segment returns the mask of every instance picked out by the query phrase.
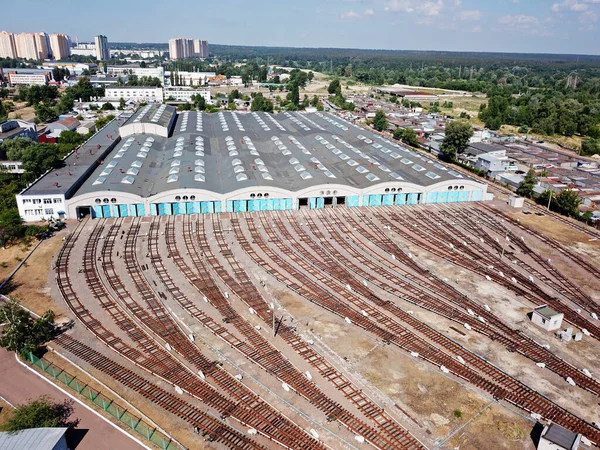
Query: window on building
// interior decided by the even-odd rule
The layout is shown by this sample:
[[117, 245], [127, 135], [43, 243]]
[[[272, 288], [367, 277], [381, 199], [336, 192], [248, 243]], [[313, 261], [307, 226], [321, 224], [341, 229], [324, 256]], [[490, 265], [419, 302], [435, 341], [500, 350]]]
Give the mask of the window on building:
[[43, 201], [44, 204], [50, 204], [52, 203], [52, 199], [50, 198], [44, 198]]
[[104, 198], [103, 201], [103, 203], [107, 204], [108, 202], [109, 204], [109, 199], [108, 198]]
[[111, 203], [116, 203], [117, 201], [117, 199], [115, 198], [111, 198]]
[[181, 196], [176, 196], [175, 199], [176, 201], [180, 201], [181, 200]]
[[30, 209], [28, 209], [24, 211], [25, 213], [25, 215], [33, 215], [34, 211]]
[[50, 215], [54, 214], [54, 209], [52, 208], [47, 208], [44, 210], [44, 214], [46, 215]]
[[54, 198], [53, 201], [53, 203], [57, 204], [58, 203], [62, 203], [62, 199], [58, 198]]
[[101, 199], [97, 198], [96, 200], [95, 198], [95, 203], [98, 204], [102, 203], [101, 202]]
[[41, 199], [33, 199], [32, 202], [33, 200], [33, 204], [41, 204]]

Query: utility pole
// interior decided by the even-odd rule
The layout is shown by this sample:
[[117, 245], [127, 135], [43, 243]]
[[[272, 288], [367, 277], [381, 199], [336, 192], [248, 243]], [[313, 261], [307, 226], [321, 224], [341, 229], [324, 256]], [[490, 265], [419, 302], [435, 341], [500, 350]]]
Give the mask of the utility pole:
[[547, 207], [547, 210], [550, 211], [550, 206], [553, 194], [553, 192], [554, 191], [550, 190], [550, 195]]

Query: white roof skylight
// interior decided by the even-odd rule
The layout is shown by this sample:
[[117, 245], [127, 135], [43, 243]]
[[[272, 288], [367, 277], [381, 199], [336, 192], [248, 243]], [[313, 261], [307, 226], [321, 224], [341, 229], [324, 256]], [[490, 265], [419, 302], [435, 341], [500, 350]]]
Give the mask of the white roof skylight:
[[243, 181], [248, 180], [248, 176], [244, 173], [239, 173], [236, 177], [237, 181], [239, 182]]
[[205, 182], [205, 176], [201, 174], [197, 174], [194, 176], [194, 180], [200, 182]]
[[107, 177], [99, 176], [93, 183], [93, 185], [103, 184], [105, 182], [106, 178]]
[[300, 175], [302, 179], [307, 180], [307, 179], [311, 179], [312, 177], [312, 175], [310, 173], [306, 172], [302, 172]]
[[134, 178], [133, 176], [128, 175], [124, 177], [123, 177], [121, 181], [121, 183], [126, 184], [133, 184], [135, 179]]
[[179, 181], [178, 180], [178, 175], [172, 174], [167, 179], [167, 183], [171, 183]]
[[380, 178], [375, 175], [371, 173], [369, 173], [366, 177], [368, 180], [374, 182], [374, 181], [378, 181]]

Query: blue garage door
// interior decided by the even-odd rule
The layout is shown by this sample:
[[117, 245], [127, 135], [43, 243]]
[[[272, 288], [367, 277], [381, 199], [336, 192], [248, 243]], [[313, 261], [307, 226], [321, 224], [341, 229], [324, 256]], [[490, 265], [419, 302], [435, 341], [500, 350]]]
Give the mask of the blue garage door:
[[371, 195], [370, 194], [368, 202], [369, 201], [368, 205], [371, 206], [381, 206], [382, 204], [382, 195]]
[[483, 192], [481, 191], [472, 191], [471, 197], [471, 201], [481, 201], [483, 197]]
[[186, 205], [186, 211], [188, 215], [195, 214], [199, 214], [200, 204], [199, 202], [187, 202]]
[[309, 205], [310, 209], [316, 209], [316, 198], [310, 198], [309, 201]]
[[128, 205], [118, 205], [119, 209], [119, 216], [122, 217], [128, 217], [129, 215], [129, 210]]
[[408, 203], [409, 205], [413, 205], [417, 204], [418, 200], [418, 194], [412, 193], [413, 194], [408, 194]]
[[102, 206], [100, 205], [95, 205], [94, 208], [95, 214], [97, 218], [101, 218], [103, 217], [103, 213]]
[[214, 212], [217, 213], [221, 213], [222, 211], [222, 203], [219, 201], [213, 202], [214, 204]]
[[430, 192], [426, 194], [426, 198], [425, 202], [428, 203], [437, 203], [438, 201], [438, 192]]
[[158, 204], [158, 215], [162, 216], [167, 215], [172, 215], [172, 205], [169, 203], [162, 203]]
[[227, 200], [226, 203], [226, 212], [234, 212], [233, 201]]
[[359, 196], [348, 196], [346, 199], [347, 206], [350, 207], [358, 207], [359, 205]]
[[145, 216], [145, 205], [143, 204], [137, 204], [131, 206], [135, 207], [136, 211], [138, 217], [142, 217]]
[[246, 212], [247, 210], [247, 201], [243, 200], [233, 201], [233, 206], [234, 212]]
[[392, 194], [388, 194], [390, 195], [383, 195], [382, 201], [382, 205], [385, 206], [389, 206], [393, 205], [394, 201], [394, 195]]
[[260, 207], [260, 201], [258, 200], [249, 200], [248, 203], [248, 211], [252, 212], [257, 211], [259, 211]]
[[187, 211], [186, 204], [185, 202], [179, 202], [173, 204], [173, 214], [176, 215], [185, 215]]
[[324, 198], [322, 197], [318, 198], [317, 199], [317, 209], [321, 209], [324, 208]]
[[397, 194], [395, 198], [395, 204], [398, 205], [405, 205], [407, 201], [407, 194]]
[[103, 206], [102, 207], [102, 217], [107, 218], [108, 218], [112, 217], [111, 210], [111, 206], [109, 205], [105, 205]]
[[461, 202], [465, 202], [469, 200], [469, 195], [468, 191], [460, 191], [459, 194], [458, 201]]

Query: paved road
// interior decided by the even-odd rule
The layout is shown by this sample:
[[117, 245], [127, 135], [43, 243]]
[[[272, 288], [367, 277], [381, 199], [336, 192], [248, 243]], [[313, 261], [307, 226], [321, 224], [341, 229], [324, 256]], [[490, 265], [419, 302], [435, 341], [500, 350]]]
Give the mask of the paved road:
[[[15, 361], [14, 354], [0, 348], [0, 395], [13, 404], [20, 404], [37, 397], [45, 395], [58, 402], [64, 401], [68, 396]], [[69, 438], [69, 448], [79, 450], [140, 450], [144, 448], [129, 437], [121, 432], [86, 408], [75, 401], [73, 417], [80, 419], [79, 425]]]

